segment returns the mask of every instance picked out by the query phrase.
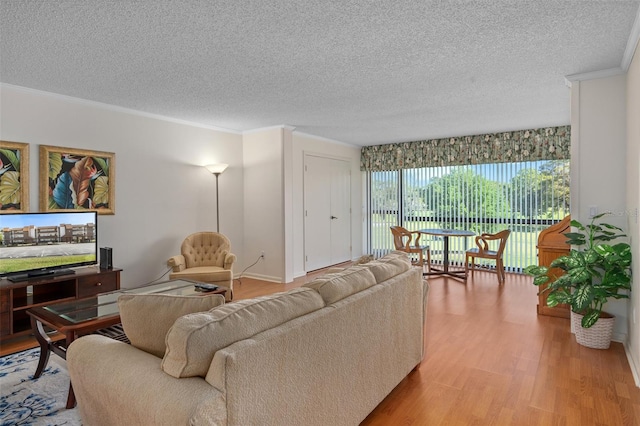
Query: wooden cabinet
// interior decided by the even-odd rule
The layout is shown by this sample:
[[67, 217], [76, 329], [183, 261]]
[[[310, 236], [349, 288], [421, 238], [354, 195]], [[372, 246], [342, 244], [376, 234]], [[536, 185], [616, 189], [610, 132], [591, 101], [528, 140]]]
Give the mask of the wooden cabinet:
[[77, 298], [83, 298], [93, 296], [97, 294], [116, 290], [120, 288], [119, 283], [119, 273], [113, 273], [111, 274], [105, 273], [85, 276], [78, 280], [77, 291]]
[[[570, 250], [570, 246], [566, 243], [567, 237], [563, 234], [570, 231], [570, 223], [571, 219], [569, 215], [560, 222], [544, 230], [539, 234], [537, 247], [538, 249], [538, 265], [549, 267], [552, 261], [561, 256], [569, 254]], [[547, 293], [542, 291], [547, 285], [543, 285], [539, 287], [539, 299], [537, 309], [538, 315], [545, 315], [566, 318], [570, 318], [570, 313], [568, 305], [559, 305], [555, 307], [548, 307], [546, 301]], [[547, 273], [551, 276], [558, 276], [564, 272], [558, 268], [553, 268]]]
[[101, 269], [97, 267], [89, 267], [76, 270], [75, 274], [55, 276], [41, 277], [19, 282], [12, 282], [6, 279], [0, 280], [0, 341], [31, 333], [30, 317], [26, 312], [31, 307], [40, 306], [73, 299], [88, 297], [101, 293], [117, 290], [120, 288], [120, 275], [121, 269]]

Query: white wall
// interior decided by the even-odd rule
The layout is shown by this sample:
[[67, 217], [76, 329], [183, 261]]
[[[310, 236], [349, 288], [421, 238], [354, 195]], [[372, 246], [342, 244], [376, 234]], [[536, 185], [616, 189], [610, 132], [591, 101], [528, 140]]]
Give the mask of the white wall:
[[122, 287], [136, 287], [159, 277], [167, 270], [166, 259], [178, 252], [185, 235], [202, 230], [216, 230], [215, 178], [201, 166], [212, 163], [229, 163], [229, 168], [219, 176], [220, 231], [229, 237], [238, 261], [234, 268], [236, 276], [258, 259], [262, 250], [266, 256], [244, 274], [276, 282], [289, 282], [296, 276], [304, 275], [303, 161], [305, 152], [349, 160], [352, 166], [352, 224], [353, 258], [362, 254], [362, 175], [359, 169], [360, 148], [295, 132], [292, 127], [280, 126], [241, 133], [226, 132], [106, 105], [8, 85], [0, 85], [0, 140], [30, 143], [30, 211], [38, 211], [38, 145], [49, 145], [112, 152], [116, 154], [116, 190], [115, 215], [100, 215], [98, 244], [114, 248], [114, 265], [122, 269]]
[[283, 282], [285, 274], [284, 213], [283, 200], [284, 196], [283, 177], [283, 136], [284, 128], [281, 126], [247, 132], [243, 135], [244, 157], [244, 255], [248, 266], [260, 258], [261, 251], [265, 251], [265, 258], [246, 271], [245, 275], [276, 282]]
[[[166, 259], [179, 252], [180, 244], [186, 235], [203, 230], [215, 230], [215, 178], [201, 166], [218, 162], [228, 163], [229, 167], [220, 177], [220, 230], [230, 238], [233, 252], [243, 253], [243, 178], [242, 135], [168, 121], [99, 104], [6, 85], [0, 87], [0, 140], [30, 143], [30, 211], [38, 211], [38, 145], [49, 145], [112, 152], [116, 154], [116, 188], [115, 215], [100, 215], [98, 221], [98, 246], [109, 246], [114, 248], [114, 266], [122, 268], [122, 287], [135, 287], [157, 278], [167, 270]], [[244, 265], [241, 259], [235, 269], [236, 273]]]
[[[632, 270], [634, 280], [629, 307], [630, 316], [629, 321], [629, 338], [627, 347], [633, 369], [637, 374], [640, 370], [640, 327], [638, 315], [640, 315], [640, 290], [637, 277], [640, 277], [640, 230], [638, 214], [640, 203], [640, 175], [639, 171], [640, 161], [640, 106], [640, 45], [638, 45], [630, 67], [627, 74], [627, 171], [627, 209], [630, 213], [627, 217], [628, 228], [631, 241], [633, 261]], [[636, 373], [636, 380], [638, 385], [638, 378]]]
[[294, 248], [293, 252], [294, 276], [305, 275], [304, 245], [304, 154], [312, 154], [349, 161], [351, 165], [351, 201], [352, 221], [351, 226], [352, 258], [356, 259], [362, 255], [362, 231], [363, 227], [362, 206], [363, 201], [362, 186], [362, 173], [360, 169], [360, 147], [345, 144], [294, 131], [293, 136], [293, 153], [292, 157], [293, 169], [293, 184], [292, 188], [293, 194], [293, 231], [294, 239], [293, 244]]
[[[628, 231], [626, 200], [627, 183], [626, 160], [626, 75], [576, 82], [572, 84], [571, 94], [572, 98], [571, 123], [572, 127], [571, 190], [572, 203], [571, 210], [572, 219], [576, 219], [588, 224], [590, 207], [597, 207], [598, 212], [613, 212], [612, 216], [605, 217], [607, 222], [620, 227]], [[628, 333], [628, 309], [627, 302], [623, 300], [614, 300], [605, 305], [605, 310], [615, 315], [614, 340], [625, 341]]]
[[297, 132], [287, 125], [244, 132], [244, 172], [245, 194], [244, 198], [245, 254], [248, 265], [259, 258], [261, 251], [265, 251], [265, 259], [246, 271], [244, 275], [274, 282], [291, 282], [293, 278], [305, 275], [304, 262], [304, 189], [303, 174], [305, 153], [311, 153], [333, 158], [340, 158], [350, 162], [352, 171], [351, 190], [353, 258], [358, 258], [362, 253], [362, 174], [359, 169], [360, 161], [360, 147]]

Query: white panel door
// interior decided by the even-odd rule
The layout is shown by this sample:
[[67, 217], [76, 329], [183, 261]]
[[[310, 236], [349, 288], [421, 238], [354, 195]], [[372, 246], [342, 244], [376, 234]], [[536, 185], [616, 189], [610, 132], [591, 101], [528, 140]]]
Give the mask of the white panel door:
[[351, 167], [349, 161], [331, 160], [331, 172], [330, 176], [331, 184], [331, 205], [330, 210], [331, 216], [331, 247], [330, 264], [333, 265], [351, 260], [351, 219], [350, 196], [350, 177]]
[[309, 271], [321, 268], [331, 264], [331, 212], [330, 208], [331, 202], [331, 187], [327, 172], [327, 159], [320, 157], [306, 155], [305, 160], [304, 186], [305, 226], [305, 270]]
[[351, 256], [351, 223], [350, 200], [350, 162], [310, 155], [305, 155], [304, 193], [305, 213], [305, 270], [310, 271], [350, 260]]

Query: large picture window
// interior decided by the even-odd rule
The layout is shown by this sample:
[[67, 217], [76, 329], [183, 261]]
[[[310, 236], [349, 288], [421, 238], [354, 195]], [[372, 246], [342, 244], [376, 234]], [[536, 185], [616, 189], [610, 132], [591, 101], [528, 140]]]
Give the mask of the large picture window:
[[[564, 218], [570, 212], [569, 181], [569, 160], [549, 160], [542, 161], [417, 168], [392, 171], [367, 172], [368, 194], [368, 229], [369, 251], [378, 257], [394, 249], [390, 226], [399, 225], [411, 230], [431, 228], [465, 229], [480, 234], [484, 232], [494, 233], [507, 228], [512, 231], [505, 253], [505, 265], [508, 271], [519, 272], [526, 266], [537, 262], [536, 253], [537, 238], [540, 231]], [[475, 245], [473, 238], [451, 238], [450, 263], [463, 266], [465, 250]], [[442, 259], [443, 241], [425, 234], [422, 238], [429, 244], [436, 263]]]

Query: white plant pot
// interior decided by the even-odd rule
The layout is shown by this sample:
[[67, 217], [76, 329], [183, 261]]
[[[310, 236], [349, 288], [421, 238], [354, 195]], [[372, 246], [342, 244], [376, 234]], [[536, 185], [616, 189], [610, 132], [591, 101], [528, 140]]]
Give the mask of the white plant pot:
[[575, 313], [571, 310], [571, 329], [572, 333], [575, 333], [577, 343], [583, 346], [596, 349], [608, 349], [612, 338], [615, 320], [614, 316], [604, 312], [595, 324], [589, 328], [583, 328], [581, 324], [583, 315]]

